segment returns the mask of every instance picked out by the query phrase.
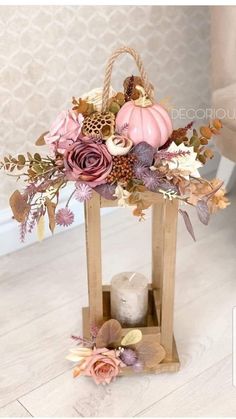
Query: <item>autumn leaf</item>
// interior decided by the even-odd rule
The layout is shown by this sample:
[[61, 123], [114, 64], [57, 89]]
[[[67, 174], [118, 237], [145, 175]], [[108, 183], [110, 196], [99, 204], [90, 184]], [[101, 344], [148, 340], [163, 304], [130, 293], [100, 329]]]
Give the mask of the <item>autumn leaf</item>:
[[188, 214], [185, 210], [179, 209], [179, 212], [182, 216], [187, 230], [193, 239], [195, 242], [196, 240], [192, 224], [190, 218]]
[[161, 346], [159, 342], [153, 340], [153, 336], [144, 335], [142, 341], [136, 345], [135, 349], [137, 353], [138, 357], [139, 360], [144, 363], [144, 365], [148, 368], [155, 368], [157, 364], [158, 364], [164, 359], [166, 354], [164, 349], [162, 345]]
[[40, 135], [40, 137], [36, 140], [35, 145], [40, 146], [41, 146], [45, 145], [45, 141], [44, 137], [47, 133], [48, 135], [48, 131]]
[[197, 213], [200, 220], [204, 225], [208, 225], [210, 217], [210, 214], [209, 209], [207, 203], [204, 199], [199, 199], [196, 206]]
[[97, 335], [96, 340], [96, 346], [97, 348], [108, 347], [113, 344], [117, 342], [120, 342], [122, 335], [122, 328], [120, 324], [117, 320], [113, 319], [109, 319], [111, 320], [106, 321], [100, 329]]
[[47, 210], [49, 221], [49, 227], [52, 233], [53, 233], [56, 225], [55, 216], [56, 204], [52, 202], [49, 198], [46, 198], [45, 201], [45, 205]]
[[19, 222], [22, 223], [25, 221], [28, 215], [30, 210], [30, 206], [27, 202], [27, 198], [24, 197], [19, 191], [20, 190], [16, 190], [11, 196], [9, 200], [10, 206], [12, 210], [14, 218]]

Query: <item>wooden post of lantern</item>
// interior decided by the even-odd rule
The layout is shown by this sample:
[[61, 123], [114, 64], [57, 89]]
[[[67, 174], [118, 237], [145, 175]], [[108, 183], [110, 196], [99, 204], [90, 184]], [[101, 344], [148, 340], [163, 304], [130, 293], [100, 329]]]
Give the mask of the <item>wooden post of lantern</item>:
[[[145, 196], [152, 204], [152, 282], [149, 288], [149, 307], [148, 318], [146, 327], [139, 327], [143, 334], [148, 335], [151, 340], [156, 340], [162, 344], [166, 352], [166, 358], [159, 364], [145, 372], [154, 373], [169, 371], [178, 371], [179, 367], [179, 360], [173, 335], [174, 284], [175, 272], [176, 243], [178, 205], [178, 200], [165, 200], [161, 194], [146, 191]], [[100, 223], [100, 208], [105, 207], [113, 207], [118, 206], [117, 201], [103, 199], [95, 191], [92, 198], [85, 203], [86, 242], [87, 246], [87, 268], [89, 303], [89, 307], [83, 309], [83, 334], [86, 339], [90, 336], [90, 325], [100, 325], [110, 318], [110, 287], [102, 284], [101, 230]], [[124, 336], [129, 329], [123, 328]], [[121, 373], [126, 375], [126, 369], [123, 369]]]

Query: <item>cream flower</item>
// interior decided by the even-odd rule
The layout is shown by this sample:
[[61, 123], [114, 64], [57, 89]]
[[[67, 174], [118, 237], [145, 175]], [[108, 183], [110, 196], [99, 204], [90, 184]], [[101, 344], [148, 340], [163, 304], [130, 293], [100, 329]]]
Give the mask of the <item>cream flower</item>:
[[[95, 88], [90, 91], [89, 92], [84, 94], [81, 98], [89, 103], [93, 104], [96, 111], [100, 112], [102, 107], [102, 104], [103, 88], [101, 87], [97, 88]], [[116, 94], [117, 92], [111, 87], [110, 86], [109, 97], [110, 98]]]
[[128, 202], [127, 201], [131, 194], [131, 193], [126, 190], [119, 184], [118, 184], [115, 190], [114, 196], [118, 199], [118, 206], [125, 207], [129, 206]]
[[[180, 171], [186, 171], [190, 174], [196, 177], [200, 177], [200, 175], [198, 171], [198, 168], [202, 167], [202, 163], [196, 159], [197, 155], [196, 151], [195, 153], [193, 147], [186, 147], [182, 142], [178, 147], [173, 141], [167, 150], [167, 151], [175, 153], [180, 151], [187, 152], [185, 155], [181, 156], [173, 157], [168, 163], [170, 169], [177, 169]], [[189, 176], [184, 175], [185, 178], [189, 179]]]
[[85, 358], [90, 356], [92, 353], [92, 349], [84, 347], [77, 347], [70, 349], [70, 354], [66, 356], [66, 359], [73, 362], [81, 362], [81, 361], [85, 360]]

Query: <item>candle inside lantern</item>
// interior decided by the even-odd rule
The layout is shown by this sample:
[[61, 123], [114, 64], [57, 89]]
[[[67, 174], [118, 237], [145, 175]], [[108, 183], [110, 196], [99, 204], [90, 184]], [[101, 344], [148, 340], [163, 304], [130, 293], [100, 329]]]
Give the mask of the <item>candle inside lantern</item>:
[[119, 321], [122, 326], [130, 327], [139, 326], [145, 326], [147, 321], [148, 301], [148, 281], [146, 277], [140, 273], [130, 272], [124, 272], [114, 276], [111, 281], [111, 317]]

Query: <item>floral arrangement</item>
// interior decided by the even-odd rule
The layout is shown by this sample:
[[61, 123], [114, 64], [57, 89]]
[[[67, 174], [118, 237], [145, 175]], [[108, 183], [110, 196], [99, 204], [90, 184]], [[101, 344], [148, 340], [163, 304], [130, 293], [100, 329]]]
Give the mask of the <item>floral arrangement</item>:
[[70, 350], [70, 354], [65, 358], [76, 364], [73, 370], [73, 376], [87, 376], [92, 377], [96, 384], [108, 384], [118, 376], [130, 369], [134, 372], [139, 373], [145, 370], [154, 368], [158, 364], [165, 358], [165, 351], [162, 345], [159, 344], [158, 341], [150, 340], [148, 335], [143, 335], [139, 329], [132, 329], [123, 337], [122, 328], [119, 322], [115, 318], [105, 322], [100, 329], [93, 327], [91, 330], [91, 339], [86, 339], [82, 337], [72, 336], [73, 339], [77, 341], [77, 345]]
[[[16, 178], [23, 178], [25, 185], [23, 191], [16, 190], [9, 199], [14, 218], [20, 223], [20, 237], [23, 242], [27, 232], [31, 233], [36, 225], [41, 238], [43, 233], [45, 215], [48, 215], [50, 231], [54, 231], [56, 225], [69, 226], [74, 222], [74, 215], [69, 206], [72, 196], [81, 203], [90, 199], [95, 191], [106, 199], [117, 200], [119, 206], [131, 206], [134, 214], [140, 219], [144, 219], [145, 211], [152, 203], [147, 198], [146, 191], [162, 194], [166, 199], [177, 199], [184, 203], [195, 207], [201, 222], [207, 225], [211, 213], [215, 213], [218, 209], [224, 208], [229, 204], [220, 180], [216, 179], [209, 181], [200, 177], [198, 169], [214, 156], [208, 145], [212, 137], [218, 134], [222, 126], [221, 121], [217, 119], [197, 130], [191, 123], [184, 127], [173, 130], [170, 118], [164, 107], [151, 101], [145, 92], [141, 78], [132, 76], [124, 80], [124, 91], [116, 92], [110, 87], [108, 106], [105, 112], [102, 108], [102, 89], [95, 89], [79, 98], [73, 98], [71, 109], [60, 113], [52, 124], [48, 132], [42, 134], [36, 142], [36, 146], [48, 146], [48, 152], [14, 156], [8, 155], [0, 162], [0, 166], [12, 175], [17, 171]], [[60, 193], [69, 182], [73, 182], [74, 190], [64, 208], [58, 209]], [[194, 239], [194, 232], [186, 209], [179, 209], [187, 228]]]

